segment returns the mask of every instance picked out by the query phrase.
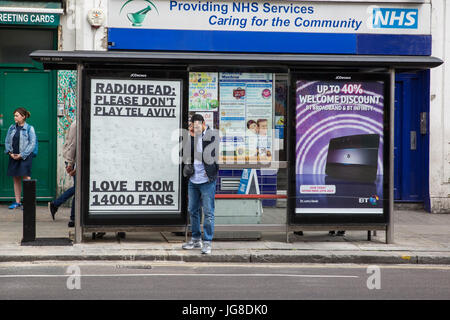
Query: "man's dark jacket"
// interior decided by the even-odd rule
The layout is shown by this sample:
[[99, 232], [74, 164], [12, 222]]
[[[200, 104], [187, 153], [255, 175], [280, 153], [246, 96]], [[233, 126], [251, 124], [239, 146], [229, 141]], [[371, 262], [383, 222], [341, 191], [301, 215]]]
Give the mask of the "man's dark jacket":
[[[209, 182], [216, 180], [219, 168], [218, 162], [219, 150], [219, 132], [208, 127], [203, 135], [204, 136], [194, 137], [190, 136], [185, 136], [183, 140], [183, 164], [184, 162], [183, 175], [189, 179], [194, 173], [194, 158], [201, 159], [208, 177]], [[202, 138], [202, 154], [197, 152], [195, 146], [198, 138]]]

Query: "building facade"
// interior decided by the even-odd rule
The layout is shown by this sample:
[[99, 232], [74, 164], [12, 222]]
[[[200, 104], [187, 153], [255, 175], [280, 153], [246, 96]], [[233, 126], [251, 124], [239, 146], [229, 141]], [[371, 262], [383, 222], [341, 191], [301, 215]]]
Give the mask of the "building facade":
[[[55, 36], [53, 49], [63, 50], [132, 51], [211, 52], [223, 53], [244, 52], [294, 54], [330, 54], [416, 56], [433, 56], [444, 60], [443, 66], [427, 71], [398, 73], [396, 77], [394, 199], [399, 202], [423, 203], [428, 211], [436, 213], [450, 212], [450, 118], [447, 100], [449, 81], [445, 63], [449, 50], [448, 18], [450, 9], [445, 0], [434, 0], [346, 1], [177, 1], [67, 0], [47, 2], [58, 10], [58, 25], [49, 27]], [[65, 134], [76, 113], [76, 71], [61, 71], [54, 73], [54, 93], [47, 94], [54, 104], [50, 109], [49, 119], [55, 119], [49, 129], [49, 141], [54, 146], [47, 161], [51, 172], [47, 174], [53, 181], [53, 192], [41, 193], [42, 200], [55, 196], [72, 183], [66, 175], [61, 155]], [[285, 160], [285, 127], [283, 122], [286, 111], [287, 75], [283, 74], [274, 74], [279, 101], [274, 101], [270, 124], [274, 131], [273, 141], [280, 147], [279, 160]], [[284, 169], [274, 170], [257, 169], [260, 193], [276, 194], [286, 190], [286, 174]], [[218, 183], [218, 193], [236, 193], [243, 170], [225, 166], [220, 172]], [[10, 21], [2, 21], [0, 30], [28, 30], [25, 25], [18, 25]], [[13, 1], [2, 1], [0, 5], [0, 12], [12, 12]], [[220, 111], [210, 119], [211, 125], [221, 129]], [[276, 200], [265, 200], [263, 205], [272, 206], [276, 204]], [[24, 1], [21, 6], [30, 9], [32, 5]], [[18, 68], [4, 59], [8, 68]], [[6, 195], [8, 179], [4, 179], [4, 190]], [[8, 121], [4, 118], [3, 131]]]

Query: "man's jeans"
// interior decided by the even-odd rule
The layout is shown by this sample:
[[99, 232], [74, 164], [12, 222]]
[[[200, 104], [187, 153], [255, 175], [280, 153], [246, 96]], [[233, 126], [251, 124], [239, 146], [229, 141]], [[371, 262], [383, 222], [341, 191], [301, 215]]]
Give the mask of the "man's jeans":
[[204, 220], [203, 227], [204, 236], [203, 241], [212, 241], [214, 233], [214, 212], [215, 206], [214, 202], [215, 198], [216, 182], [214, 179], [214, 181], [201, 184], [195, 184], [190, 181], [188, 187], [188, 210], [189, 210], [192, 228], [192, 239], [197, 240], [201, 240], [201, 230], [200, 226], [201, 218], [201, 207], [203, 207]]
[[[70, 199], [70, 197], [74, 196], [75, 192], [76, 185], [75, 182], [76, 181], [75, 176], [73, 178], [74, 182], [74, 186], [68, 189], [56, 199], [52, 203], [58, 208], [65, 202]], [[71, 209], [70, 220], [74, 222], [75, 212], [75, 197], [73, 197]]]

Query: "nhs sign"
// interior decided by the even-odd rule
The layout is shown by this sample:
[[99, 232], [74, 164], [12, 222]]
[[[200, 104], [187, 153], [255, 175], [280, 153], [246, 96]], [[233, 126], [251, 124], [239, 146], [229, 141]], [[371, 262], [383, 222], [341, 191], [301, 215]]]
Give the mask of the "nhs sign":
[[380, 8], [376, 7], [378, 8], [373, 8], [373, 28], [389, 28], [412, 29], [418, 29], [418, 9], [410, 9], [388, 8]]

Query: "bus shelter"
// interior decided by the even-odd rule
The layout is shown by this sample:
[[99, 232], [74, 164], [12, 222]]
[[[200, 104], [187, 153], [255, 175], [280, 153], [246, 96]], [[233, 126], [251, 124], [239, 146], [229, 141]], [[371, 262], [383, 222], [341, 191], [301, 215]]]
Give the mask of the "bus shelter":
[[[385, 230], [387, 243], [393, 243], [393, 144], [395, 73], [433, 68], [442, 64], [442, 60], [427, 56], [383, 56], [215, 53], [169, 52], [136, 52], [62, 51], [40, 50], [32, 53], [31, 57], [47, 69], [78, 70], [76, 207], [75, 242], [81, 242], [85, 232], [106, 231], [184, 231], [187, 236], [188, 225], [187, 200], [187, 181], [182, 174], [181, 148], [184, 134], [188, 133], [189, 119], [193, 103], [206, 116], [208, 125], [218, 130], [221, 143], [219, 161], [220, 168], [239, 168], [248, 170], [250, 176], [253, 169], [287, 169], [288, 190], [286, 195], [262, 195], [251, 191], [216, 195], [216, 201], [287, 198], [286, 223], [276, 224], [245, 223], [237, 224], [216, 224], [216, 231], [263, 231], [286, 232], [286, 240], [290, 231], [308, 230]], [[278, 77], [285, 79], [288, 91], [285, 125], [285, 158], [280, 160], [275, 137], [276, 122], [274, 118], [274, 83]], [[205, 81], [219, 93], [203, 98], [192, 93], [192, 84], [201, 84]], [[254, 135], [250, 129], [253, 122], [259, 126], [258, 136]], [[240, 109], [244, 99], [247, 104]]]

